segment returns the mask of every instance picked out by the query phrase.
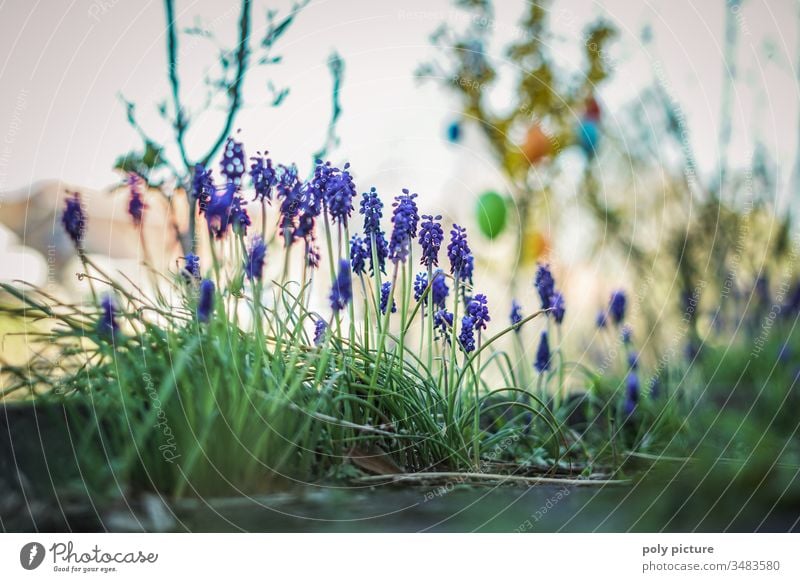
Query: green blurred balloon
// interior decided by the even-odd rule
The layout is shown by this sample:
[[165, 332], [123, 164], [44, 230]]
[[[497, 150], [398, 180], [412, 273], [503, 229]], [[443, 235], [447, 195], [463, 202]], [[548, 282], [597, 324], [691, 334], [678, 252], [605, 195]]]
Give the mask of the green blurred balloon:
[[502, 233], [506, 225], [507, 219], [507, 205], [505, 200], [499, 193], [492, 191], [487, 191], [479, 196], [476, 209], [478, 226], [481, 232], [490, 239], [494, 239]]

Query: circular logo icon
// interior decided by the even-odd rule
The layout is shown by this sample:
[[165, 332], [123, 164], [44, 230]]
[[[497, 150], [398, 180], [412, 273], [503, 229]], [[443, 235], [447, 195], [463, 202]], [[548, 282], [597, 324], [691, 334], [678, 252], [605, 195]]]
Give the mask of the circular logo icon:
[[27, 570], [33, 570], [40, 566], [45, 557], [45, 549], [43, 545], [37, 542], [30, 542], [23, 546], [20, 552], [20, 562], [23, 568]]

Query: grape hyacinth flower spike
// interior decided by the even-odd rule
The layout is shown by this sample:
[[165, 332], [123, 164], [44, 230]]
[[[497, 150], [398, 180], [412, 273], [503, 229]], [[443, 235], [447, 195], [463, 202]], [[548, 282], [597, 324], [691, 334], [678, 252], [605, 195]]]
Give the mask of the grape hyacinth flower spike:
[[624, 290], [618, 290], [613, 292], [610, 299], [608, 311], [613, 323], [616, 325], [620, 325], [623, 321], [625, 317], [627, 299]]
[[535, 276], [534, 285], [539, 295], [542, 309], [549, 309], [551, 306], [551, 299], [555, 291], [555, 284], [549, 265], [545, 264], [539, 264]]
[[216, 189], [211, 170], [207, 170], [203, 165], [198, 163], [195, 166], [192, 179], [192, 195], [197, 202], [200, 214], [204, 213], [210, 200], [216, 193]]
[[639, 399], [640, 384], [638, 376], [635, 370], [631, 370], [627, 375], [626, 380], [626, 396], [624, 406], [624, 412], [626, 417], [631, 416], [634, 412]]
[[332, 168], [325, 183], [324, 198], [327, 209], [332, 221], [340, 224], [347, 225], [350, 216], [354, 208], [352, 203], [353, 199], [356, 195], [356, 188], [349, 170], [350, 164], [346, 163], [342, 172], [337, 168]]
[[451, 233], [450, 243], [447, 248], [451, 269], [450, 272], [457, 278], [463, 280], [467, 280], [471, 278], [472, 264], [472, 254], [467, 241], [467, 236], [466, 229], [454, 223]]
[[459, 334], [459, 339], [462, 349], [465, 353], [470, 353], [475, 350], [475, 339], [474, 335], [475, 327], [475, 319], [471, 316], [467, 315], [462, 318], [461, 330]]
[[621, 333], [621, 338], [624, 345], [630, 345], [632, 338], [633, 332], [631, 326], [627, 324], [622, 326]]
[[146, 207], [141, 190], [141, 178], [134, 173], [129, 173], [128, 181], [130, 192], [130, 197], [128, 205], [128, 212], [131, 217], [133, 224], [137, 227], [141, 226], [143, 218], [143, 213]]
[[518, 326], [514, 329], [515, 333], [520, 333], [522, 327], [517, 325], [523, 320], [522, 310], [521, 305], [513, 298], [512, 303], [511, 310], [509, 315], [509, 319], [512, 326]]
[[339, 269], [337, 277], [333, 284], [330, 296], [330, 300], [332, 309], [337, 312], [343, 309], [348, 305], [352, 298], [352, 280], [349, 262], [343, 259], [339, 262]]
[[324, 341], [328, 326], [324, 320], [320, 318], [315, 323], [315, 329], [313, 341], [315, 346], [320, 346]]
[[238, 195], [236, 195], [233, 200], [230, 212], [230, 223], [235, 234], [244, 237], [247, 233], [247, 229], [251, 224], [251, 220], [245, 206], [246, 202]]
[[78, 250], [82, 249], [82, 244], [85, 232], [86, 220], [86, 215], [83, 208], [79, 192], [75, 192], [65, 200], [65, 207], [61, 219], [64, 229]]
[[267, 249], [265, 242], [259, 235], [253, 241], [245, 262], [245, 273], [248, 279], [252, 281], [259, 280], [262, 278]]
[[438, 256], [444, 237], [444, 232], [441, 225], [441, 216], [423, 215], [419, 233], [419, 241], [422, 248], [422, 253], [421, 264], [428, 267], [438, 266]]
[[98, 333], [102, 336], [113, 339], [116, 333], [119, 329], [119, 327], [115, 317], [116, 310], [113, 299], [111, 295], [105, 295], [101, 301], [101, 316], [98, 322]]
[[550, 312], [556, 324], [561, 324], [565, 315], [565, 301], [563, 295], [559, 292], [554, 292], [551, 297], [550, 306], [551, 311]]
[[439, 333], [439, 338], [445, 340], [448, 345], [451, 343], [450, 335], [453, 326], [454, 318], [453, 314], [442, 308], [434, 314], [434, 327]]
[[278, 180], [277, 172], [271, 159], [264, 157], [269, 152], [265, 152], [263, 157], [259, 152], [257, 157], [251, 157], [251, 164], [249, 172], [256, 198], [265, 201], [271, 201], [273, 189], [277, 184]]
[[201, 277], [199, 256], [190, 253], [184, 257], [185, 265], [183, 271], [184, 277], [191, 281], [199, 281]]
[[199, 290], [199, 296], [197, 308], [197, 317], [199, 322], [206, 323], [210, 320], [214, 310], [215, 285], [213, 281], [209, 279], [205, 279], [200, 283]]
[[229, 137], [226, 141], [223, 153], [223, 158], [220, 165], [222, 175], [226, 177], [227, 181], [238, 186], [241, 184], [241, 179], [245, 172], [245, 156], [242, 144]]
[[417, 194], [409, 194], [408, 189], [403, 189], [403, 194], [395, 198], [393, 215], [391, 220], [393, 224], [393, 228], [389, 243], [389, 257], [396, 262], [405, 262], [409, 254], [412, 239], [416, 237], [419, 218], [416, 201]]
[[[376, 190], [373, 186], [368, 193], [363, 193], [359, 212], [364, 216], [364, 239], [366, 246], [367, 255], [370, 261], [370, 272], [375, 275], [376, 269], [385, 274], [385, 262], [388, 257], [388, 245], [384, 233], [381, 229], [381, 224], [383, 204], [378, 195]], [[373, 240], [374, 242], [374, 253], [377, 260], [377, 265], [373, 263]]]
[[350, 258], [353, 274], [358, 275], [364, 275], [366, 268], [366, 262], [368, 258], [367, 246], [364, 240], [359, 235], [353, 235], [350, 244]]
[[467, 314], [473, 318], [473, 325], [476, 330], [485, 330], [490, 319], [487, 297], [483, 294], [476, 294], [467, 305]]
[[227, 231], [230, 222], [231, 212], [231, 208], [234, 202], [236, 187], [233, 183], [229, 183], [223, 193], [215, 193], [209, 200], [205, 211], [205, 215], [209, 230], [218, 239], [223, 238]]
[[534, 364], [535, 369], [539, 372], [542, 373], [549, 370], [551, 365], [551, 354], [549, 344], [548, 335], [546, 331], [542, 331], [539, 346], [537, 350], [536, 357]]
[[[384, 282], [381, 287], [380, 308], [381, 313], [385, 315], [391, 291], [391, 282]], [[397, 313], [397, 308], [396, 301], [392, 299], [391, 313]]]

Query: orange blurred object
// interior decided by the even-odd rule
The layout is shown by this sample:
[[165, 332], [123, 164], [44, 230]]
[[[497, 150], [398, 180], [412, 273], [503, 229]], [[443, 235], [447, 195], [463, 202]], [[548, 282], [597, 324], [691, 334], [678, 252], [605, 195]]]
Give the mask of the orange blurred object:
[[549, 238], [544, 234], [538, 231], [532, 230], [527, 230], [523, 237], [521, 253], [521, 261], [523, 265], [531, 264], [548, 256], [550, 252], [550, 245]]
[[524, 144], [522, 146], [522, 151], [530, 164], [532, 165], [538, 162], [543, 158], [550, 153], [551, 147], [551, 143], [549, 138], [538, 123], [534, 123], [528, 130]]

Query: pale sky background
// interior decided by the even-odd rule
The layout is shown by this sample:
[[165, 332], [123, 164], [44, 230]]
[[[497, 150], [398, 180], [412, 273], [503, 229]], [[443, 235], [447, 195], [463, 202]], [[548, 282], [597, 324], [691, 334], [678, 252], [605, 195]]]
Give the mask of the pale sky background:
[[[444, 140], [444, 129], [454, 114], [454, 99], [433, 83], [419, 84], [412, 74], [419, 63], [435, 55], [428, 36], [444, 19], [457, 23], [460, 13], [446, 0], [397, 2], [314, 0], [276, 49], [284, 61], [268, 71], [277, 85], [292, 88], [281, 108], [258, 107], [258, 99], [266, 99], [263, 75], [253, 77], [247, 91], [252, 101], [237, 119], [244, 143], [252, 149], [267, 148], [279, 159], [308, 167], [310, 152], [320, 145], [329, 111], [330, 82], [324, 61], [334, 47], [346, 60], [346, 80], [341, 98], [344, 112], [339, 129], [341, 148], [331, 157], [351, 160], [363, 187], [374, 182], [390, 191], [408, 184], [418, 191], [434, 195], [453, 192], [453, 175], [465, 171], [479, 174], [475, 189], [497, 182], [493, 164], [467, 139], [463, 147], [453, 147]], [[154, 111], [155, 103], [168, 96], [165, 68], [163, 4], [159, 1], [104, 0], [60, 2], [0, 0], [0, 191], [19, 188], [46, 177], [97, 188], [115, 181], [111, 166], [117, 155], [139, 145], [117, 97], [120, 93], [137, 103], [143, 123], [157, 138], [166, 131]], [[652, 82], [654, 58], [685, 108], [700, 166], [707, 173], [715, 168], [723, 65], [721, 61], [725, 7], [723, 0], [687, 1], [561, 1], [553, 3], [555, 29], [568, 37], [580, 33], [585, 22], [600, 15], [616, 25], [622, 33], [612, 52], [618, 69], [614, 81], [602, 87], [600, 96], [609, 114], [633, 98], [644, 84]], [[787, 183], [797, 142], [798, 90], [796, 80], [798, 5], [793, 0], [745, 0], [739, 15], [740, 54], [731, 157], [735, 163], [748, 160], [755, 137], [762, 139], [781, 164], [783, 184]], [[180, 22], [189, 26], [198, 15], [225, 41], [234, 37], [239, 3], [204, 0], [177, 1]], [[198, 98], [197, 74], [210, 55], [202, 42], [184, 41], [181, 66], [188, 76], [183, 86], [187, 99]], [[498, 1], [497, 47], [489, 47], [491, 57], [501, 59], [500, 46], [512, 38], [522, 2]], [[211, 115], [190, 137], [190, 151], [202, 151], [220, 121]], [[255, 36], [264, 26], [264, 6], [286, 9], [287, 3], [256, 3], [254, 14]], [[640, 42], [641, 29], [650, 23], [655, 41], [648, 57]], [[568, 49], [560, 51], [565, 63], [578, 57]]]

